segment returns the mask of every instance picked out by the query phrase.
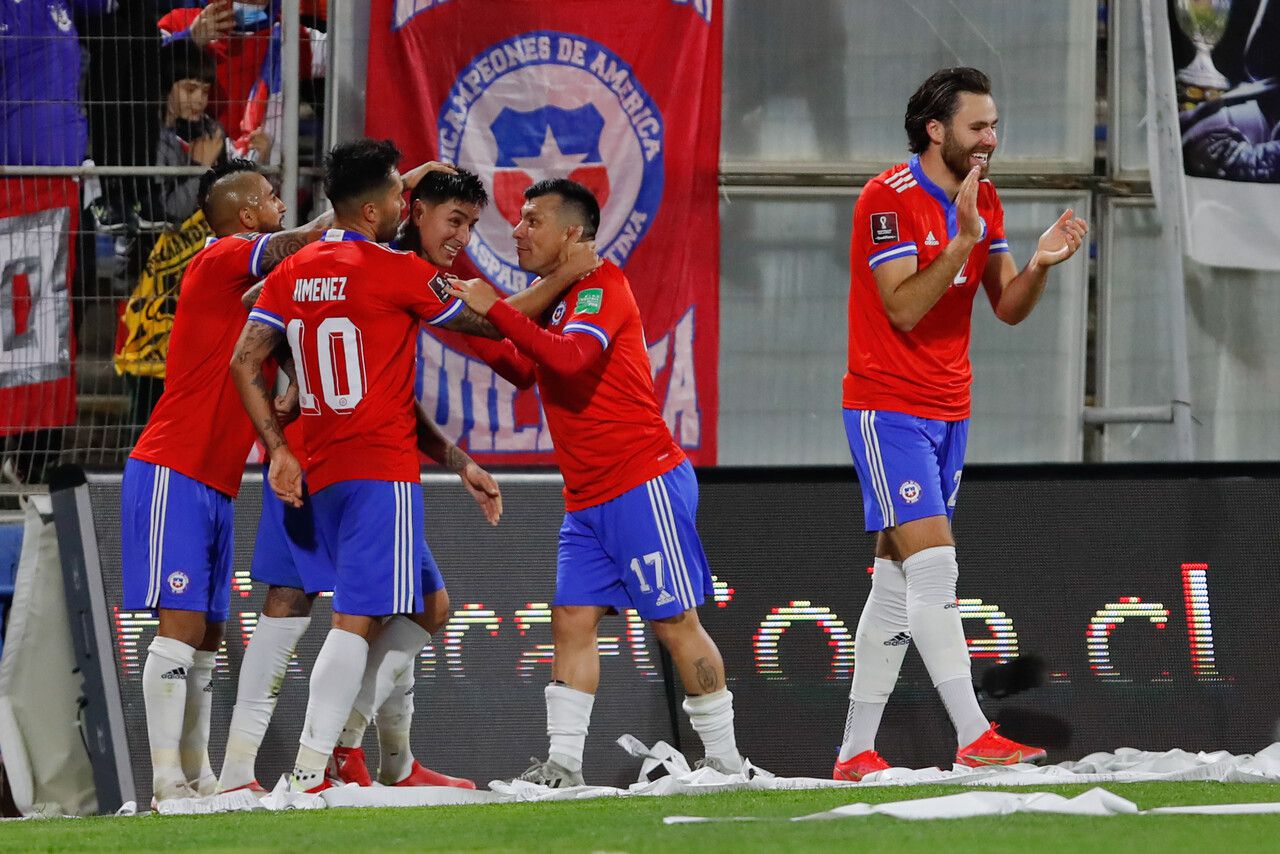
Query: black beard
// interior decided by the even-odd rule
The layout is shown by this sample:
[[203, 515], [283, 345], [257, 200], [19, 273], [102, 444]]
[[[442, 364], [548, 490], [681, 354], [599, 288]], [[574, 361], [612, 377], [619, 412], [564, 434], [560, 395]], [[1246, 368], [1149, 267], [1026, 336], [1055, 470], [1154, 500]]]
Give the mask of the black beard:
[[[951, 135], [947, 134], [943, 142], [941, 150], [941, 157], [945, 166], [952, 172], [957, 181], [962, 181], [967, 177], [971, 167], [969, 159], [977, 148], [964, 149], [957, 143]], [[985, 168], [979, 177], [985, 177]]]

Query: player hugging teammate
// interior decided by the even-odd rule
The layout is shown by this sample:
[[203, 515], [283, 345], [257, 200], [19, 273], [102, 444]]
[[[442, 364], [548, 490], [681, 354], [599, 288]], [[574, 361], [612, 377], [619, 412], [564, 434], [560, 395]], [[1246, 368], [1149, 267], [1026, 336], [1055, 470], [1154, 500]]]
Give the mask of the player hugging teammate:
[[[253, 577], [271, 586], [266, 611], [245, 656], [221, 788], [260, 791], [253, 765], [283, 674], [318, 591], [333, 590], [333, 621], [312, 672], [305, 723], [290, 786], [311, 793], [341, 782], [371, 782], [359, 744], [372, 717], [378, 723], [384, 785], [474, 785], [422, 767], [408, 748], [415, 657], [448, 617], [448, 594], [424, 537], [419, 451], [456, 472], [494, 525], [501, 514], [501, 496], [493, 479], [443, 436], [413, 396], [416, 340], [423, 322], [467, 334], [473, 351], [519, 388], [537, 384], [565, 484], [552, 619], [555, 663], [545, 691], [549, 752], [522, 777], [552, 787], [583, 784], [583, 751], [600, 675], [596, 633], [604, 614], [634, 607], [670, 652], [687, 695], [683, 706], [705, 747], [705, 764], [728, 775], [744, 772], [723, 661], [696, 612], [713, 587], [695, 523], [699, 488], [691, 466], [660, 415], [639, 310], [625, 274], [593, 252], [600, 206], [588, 188], [563, 178], [529, 186], [513, 236], [520, 266], [541, 279], [505, 300], [482, 280], [461, 281], [443, 273], [466, 243], [488, 197], [475, 175], [433, 162], [402, 176], [392, 143], [361, 140], [337, 146], [326, 158], [325, 191], [335, 210], [300, 230], [279, 231], [283, 205], [253, 165], [234, 160], [202, 181], [203, 207], [217, 239], [188, 266], [171, 343], [167, 388], [125, 471], [122, 490], [125, 608], [158, 610], [160, 625], [142, 676], [156, 800], [210, 794], [217, 788], [207, 755], [211, 673], [230, 598], [232, 504], [255, 430], [270, 457]], [[997, 111], [985, 74], [955, 67], [932, 75], [909, 100], [905, 125], [913, 157], [867, 182], [855, 207], [851, 252], [850, 345], [842, 408], [869, 530], [878, 532], [872, 588], [857, 628], [857, 656], [845, 736], [833, 776], [853, 781], [890, 766], [875, 751], [875, 734], [907, 648], [914, 640], [957, 731], [957, 762], [974, 765], [1038, 760], [1045, 752], [1007, 740], [984, 718], [971, 685], [968, 651], [956, 602], [957, 561], [950, 525], [961, 478], [970, 412], [969, 316], [980, 283], [999, 319], [1016, 325], [1035, 308], [1051, 268], [1081, 247], [1088, 227], [1068, 209], [1041, 237], [1029, 263], [1018, 271], [1005, 237], [1003, 208], [987, 174], [997, 143]], [[270, 393], [277, 364], [290, 380], [282, 398]]]

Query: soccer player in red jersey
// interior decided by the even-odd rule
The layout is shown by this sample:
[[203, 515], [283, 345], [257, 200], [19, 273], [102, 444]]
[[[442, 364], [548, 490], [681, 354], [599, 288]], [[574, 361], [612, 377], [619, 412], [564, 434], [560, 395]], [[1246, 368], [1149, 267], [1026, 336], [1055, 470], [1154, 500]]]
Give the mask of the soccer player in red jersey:
[[[581, 785], [583, 750], [600, 675], [596, 633], [600, 618], [614, 609], [636, 608], [671, 653], [686, 691], [685, 709], [704, 744], [707, 764], [730, 775], [744, 767], [734, 736], [732, 696], [726, 687], [722, 655], [699, 621], [696, 609], [712, 591], [711, 575], [696, 528], [697, 482], [691, 465], [673, 438], [656, 401], [640, 314], [627, 279], [619, 268], [608, 261], [569, 288], [550, 316], [537, 324], [498, 300], [492, 288], [480, 280], [455, 283], [451, 289], [509, 339], [500, 346], [478, 341], [475, 352], [522, 388], [537, 383], [563, 478], [566, 513], [559, 537], [556, 594], [552, 609], [553, 681], [545, 690], [550, 748], [548, 758], [527, 770], [522, 778], [553, 787]], [[566, 244], [595, 237], [600, 207], [588, 188], [566, 179], [549, 179], [530, 186], [514, 236], [521, 268], [539, 274], [553, 270]]]
[[969, 339], [971, 306], [981, 284], [998, 319], [1013, 325], [1026, 318], [1041, 297], [1049, 268], [1071, 257], [1084, 243], [1088, 225], [1068, 210], [1042, 235], [1027, 267], [1017, 270], [1004, 231], [1004, 213], [994, 186], [986, 176], [997, 144], [997, 112], [987, 76], [974, 68], [948, 68], [935, 73], [910, 97], [905, 124], [913, 159], [885, 171], [865, 185], [855, 206], [851, 250], [848, 371], [843, 384], [844, 422], [863, 496], [866, 530], [878, 532], [872, 586], [857, 628], [855, 669], [843, 744], [832, 776], [853, 781], [890, 766], [874, 749], [875, 734], [908, 646], [914, 641], [956, 729], [958, 763], [973, 765], [1039, 761], [1046, 753], [1000, 736], [982, 713], [971, 682], [969, 653], [956, 600], [957, 560], [950, 524], [960, 484], [970, 411]]
[[[316, 536], [312, 502], [299, 508], [287, 507], [266, 488], [250, 574], [255, 582], [269, 585], [266, 602], [242, 661], [219, 787], [223, 792], [243, 788], [265, 793], [253, 772], [257, 753], [274, 711], [278, 687], [297, 643], [308, 627], [315, 594], [333, 591], [335, 578]], [[409, 744], [414, 698], [414, 665], [418, 652], [449, 619], [449, 603], [445, 589], [424, 596], [425, 612], [389, 621], [372, 645], [361, 689], [335, 751], [329, 774], [337, 779], [369, 786], [372, 782], [361, 745], [365, 729], [376, 715], [381, 761], [377, 778], [385, 785], [450, 785], [474, 788], [473, 782], [440, 774], [416, 762]], [[450, 265], [457, 250], [468, 242], [472, 228], [488, 198], [477, 176], [431, 161], [403, 175], [410, 190], [411, 221], [406, 221], [424, 258], [442, 269]], [[416, 403], [419, 451], [455, 472], [494, 525], [501, 516], [501, 493], [491, 476], [446, 438]], [[299, 421], [284, 427], [287, 442], [306, 469], [305, 445]], [[288, 401], [276, 400], [277, 411], [290, 409], [296, 418], [296, 384]], [[261, 283], [244, 294], [250, 309], [257, 300]]]
[[[323, 773], [358, 693], [374, 635], [386, 616], [424, 613], [424, 596], [443, 591], [443, 581], [425, 543], [413, 387], [415, 345], [420, 321], [464, 331], [486, 331], [490, 327], [450, 294], [440, 269], [414, 255], [380, 245], [394, 236], [405, 205], [396, 147], [388, 141], [359, 140], [336, 147], [326, 159], [325, 191], [334, 206], [334, 225], [319, 242], [279, 267], [267, 280], [232, 356], [231, 375], [270, 456], [269, 486], [285, 503], [298, 508], [303, 502], [300, 464], [288, 447], [273, 410], [261, 366], [282, 338], [287, 338], [294, 356], [304, 437], [309, 456], [309, 487], [320, 541], [336, 573], [333, 624], [313, 669], [305, 725], [290, 786], [312, 792], [328, 786]], [[550, 302], [548, 287], [525, 290], [517, 301], [539, 312]]]
[[210, 171], [201, 180], [202, 207], [216, 238], [195, 256], [185, 271], [169, 348], [165, 389], [126, 465], [122, 483], [122, 559], [125, 609], [158, 611], [159, 625], [144, 666], [143, 687], [153, 774], [155, 800], [211, 794], [216, 782], [209, 765], [207, 751], [213, 660], [222, 639], [229, 608], [233, 533], [233, 504], [254, 435], [225, 367], [245, 318], [241, 295], [282, 260], [321, 234], [324, 218], [292, 231], [280, 231], [285, 207], [267, 179], [248, 161], [233, 160]]

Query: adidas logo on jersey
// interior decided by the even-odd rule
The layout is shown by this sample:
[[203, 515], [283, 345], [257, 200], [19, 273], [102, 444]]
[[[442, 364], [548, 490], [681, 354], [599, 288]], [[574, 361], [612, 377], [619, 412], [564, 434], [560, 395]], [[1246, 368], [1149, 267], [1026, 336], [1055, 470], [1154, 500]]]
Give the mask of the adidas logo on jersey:
[[655, 601], [655, 605], [658, 606], [668, 604], [676, 600], [674, 598], [667, 590], [662, 590]]
[[911, 641], [911, 636], [909, 632], [900, 632], [889, 639], [885, 641], [883, 645], [888, 646], [902, 646], [909, 645]]
[[187, 677], [186, 671], [184, 667], [178, 667], [162, 674], [160, 678], [168, 680], [175, 680], [180, 679], [185, 680]]
[[937, 239], [932, 231], [929, 231], [924, 242], [926, 246], [938, 246], [940, 242]]

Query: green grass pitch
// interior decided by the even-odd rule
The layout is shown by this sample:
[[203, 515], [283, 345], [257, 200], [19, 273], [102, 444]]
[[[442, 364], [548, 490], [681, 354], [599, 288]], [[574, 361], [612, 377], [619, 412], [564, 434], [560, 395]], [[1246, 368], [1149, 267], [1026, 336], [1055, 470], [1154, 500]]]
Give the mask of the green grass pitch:
[[[798, 823], [780, 820], [859, 801], [871, 803], [973, 791], [959, 786], [917, 786], [913, 787], [779, 792], [730, 792], [710, 795], [402, 809], [338, 809], [304, 812], [6, 822], [0, 824], [0, 851], [273, 852], [520, 851], [554, 852], [763, 851], [988, 852], [1177, 851], [1275, 851], [1280, 845], [1280, 815], [1087, 817], [1026, 815], [946, 821], [909, 822], [881, 816]], [[1280, 801], [1280, 784], [1148, 783], [1107, 785], [1108, 789], [1146, 808], [1188, 804]], [[675, 814], [759, 817], [755, 822], [663, 826], [662, 817]], [[1052, 791], [1071, 797], [1090, 786], [1045, 786], [1019, 791]]]

